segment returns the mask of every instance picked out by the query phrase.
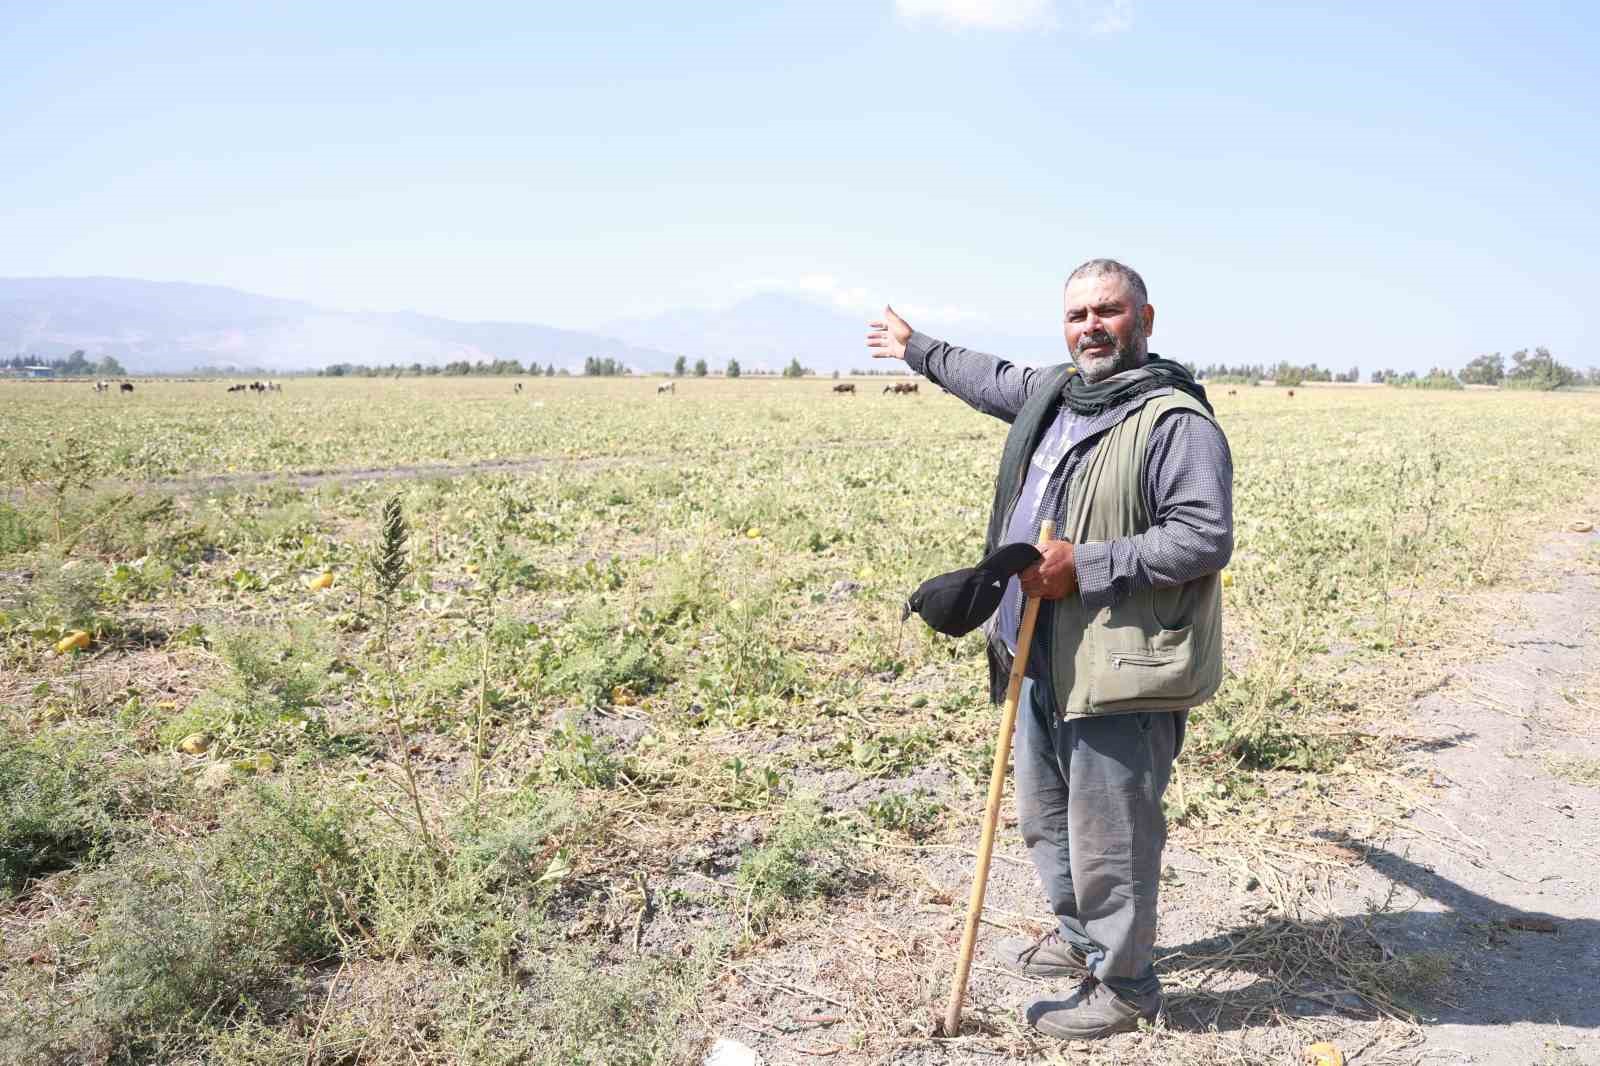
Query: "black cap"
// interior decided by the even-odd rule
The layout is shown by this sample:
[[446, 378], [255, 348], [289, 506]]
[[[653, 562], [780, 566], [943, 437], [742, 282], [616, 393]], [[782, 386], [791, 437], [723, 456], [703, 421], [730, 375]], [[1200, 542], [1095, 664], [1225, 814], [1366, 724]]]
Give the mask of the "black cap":
[[993, 614], [1003, 597], [1006, 581], [1012, 576], [1041, 560], [1042, 555], [1034, 545], [1019, 542], [1005, 545], [993, 552], [975, 567], [953, 571], [925, 580], [908, 599], [903, 610], [902, 621], [915, 611], [933, 629], [951, 636], [961, 637], [980, 625]]

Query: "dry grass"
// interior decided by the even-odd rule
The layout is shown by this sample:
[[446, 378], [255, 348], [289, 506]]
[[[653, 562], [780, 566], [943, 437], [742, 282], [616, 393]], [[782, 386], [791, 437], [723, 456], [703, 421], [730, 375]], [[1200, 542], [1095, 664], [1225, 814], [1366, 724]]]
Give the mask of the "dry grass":
[[[1414, 1061], [1420, 1004], [1442, 960], [1394, 954], [1381, 920], [1408, 902], [1385, 897], [1367, 857], [1417, 831], [1404, 814], [1431, 802], [1423, 761], [1438, 737], [1410, 735], [1407, 707], [1494, 645], [1482, 590], [1504, 580], [1577, 483], [1600, 475], [1596, 413], [1565, 398], [1309, 392], [1292, 413], [1249, 391], [1222, 411], [1240, 472], [1239, 545], [1228, 595], [1230, 686], [1193, 724], [1169, 803], [1174, 826], [1162, 954], [1169, 1010], [1154, 1030], [1074, 1051], [1036, 1040], [1015, 1020], [1029, 989], [980, 958], [963, 1037], [935, 1041], [930, 1023], [946, 992], [993, 728], [975, 638], [952, 644], [899, 621], [899, 599], [925, 574], [972, 562], [1001, 429], [934, 395], [902, 407], [827, 397], [827, 383], [724, 382], [656, 404], [640, 382], [541, 382], [543, 409], [482, 382], [451, 382], [435, 397], [402, 383], [321, 383], [290, 406], [217, 411], [198, 391], [157, 394], [104, 429], [107, 475], [170, 476], [402, 462], [518, 461], [453, 478], [397, 483], [412, 535], [387, 649], [371, 583], [370, 538], [395, 481], [332, 480], [187, 486], [155, 539], [128, 528], [74, 547], [96, 633], [87, 654], [54, 657], [67, 599], [31, 584], [52, 560], [53, 527], [13, 541], [0, 569], [22, 576], [0, 603], [0, 702], [15, 732], [57, 743], [93, 735], [113, 793], [141, 797], [106, 856], [38, 876], [1, 908], [7, 996], [0, 1032], [56, 1008], [59, 1061], [510, 1061], [693, 1058], [715, 1033], [742, 1035], [775, 1060], [1067, 1058], [1070, 1062], [1291, 1062], [1310, 1039], [1336, 1039], [1365, 1064]], [[94, 875], [157, 842], [192, 849], [241, 818], [241, 798], [257, 783], [336, 802], [348, 813], [349, 879], [304, 890], [328, 916], [320, 958], [268, 950], [255, 970], [167, 1028], [79, 1011], [105, 979], [87, 938], [110, 905]], [[1007, 833], [986, 917], [992, 926], [1032, 930], [1039, 903], [1026, 862]], [[82, 413], [65, 400], [34, 408], [0, 387], [0, 408], [33, 428], [41, 448]], [[203, 755], [173, 752], [177, 724], [225, 696]], [[1553, 467], [1530, 472], [1503, 429], [1508, 418], [1552, 443]], [[268, 706], [250, 702], [309, 662], [325, 663], [321, 686]], [[279, 650], [247, 661], [226, 654], [229, 632]], [[146, 543], [166, 544], [168, 567], [130, 570]], [[827, 805], [810, 823], [784, 816], [809, 793]], [[1442, 843], [1484, 859], [1464, 832]], [[325, 594], [305, 588], [324, 569], [337, 576]], [[159, 427], [193, 417], [196, 429], [161, 437]]]

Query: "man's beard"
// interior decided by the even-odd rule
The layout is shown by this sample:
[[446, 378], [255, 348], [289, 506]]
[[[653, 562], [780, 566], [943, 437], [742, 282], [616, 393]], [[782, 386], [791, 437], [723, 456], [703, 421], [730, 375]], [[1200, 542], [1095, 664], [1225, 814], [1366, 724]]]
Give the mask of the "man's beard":
[[1087, 384], [1095, 384], [1115, 374], [1142, 366], [1147, 360], [1147, 341], [1142, 337], [1135, 337], [1125, 344], [1117, 343], [1109, 354], [1084, 357], [1083, 350], [1091, 345], [1113, 343], [1114, 339], [1110, 333], [1098, 332], [1081, 336], [1074, 354], [1074, 361]]

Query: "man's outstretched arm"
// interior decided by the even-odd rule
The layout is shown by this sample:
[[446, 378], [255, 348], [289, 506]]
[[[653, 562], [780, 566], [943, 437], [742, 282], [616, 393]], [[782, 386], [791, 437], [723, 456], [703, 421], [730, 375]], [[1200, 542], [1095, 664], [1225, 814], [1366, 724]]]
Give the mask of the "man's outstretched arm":
[[980, 412], [1012, 422], [1020, 411], [1038, 377], [1035, 368], [1019, 366], [992, 355], [948, 344], [916, 331], [888, 306], [882, 319], [870, 322], [867, 343], [875, 358], [894, 358], [903, 360], [911, 369], [946, 389]]

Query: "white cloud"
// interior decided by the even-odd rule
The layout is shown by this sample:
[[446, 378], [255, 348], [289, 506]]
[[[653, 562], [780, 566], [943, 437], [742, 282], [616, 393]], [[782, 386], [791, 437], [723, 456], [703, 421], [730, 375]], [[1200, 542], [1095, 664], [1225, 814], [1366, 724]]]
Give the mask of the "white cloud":
[[1102, 2], [1082, 2], [1078, 4], [1080, 19], [1091, 34], [1105, 34], [1123, 32], [1131, 29], [1133, 22], [1133, 0], [1102, 0]]
[[1065, 0], [1067, 11], [1064, 20], [1055, 0], [895, 0], [895, 9], [899, 16], [910, 21], [928, 21], [949, 29], [1020, 30], [1057, 28], [1065, 22], [1069, 28], [1092, 34], [1106, 34], [1128, 31], [1133, 25], [1133, 0]]
[[1055, 23], [1054, 0], [895, 0], [896, 11], [903, 18], [910, 20], [928, 20], [950, 28], [966, 28], [1016, 30], [1053, 27]]

